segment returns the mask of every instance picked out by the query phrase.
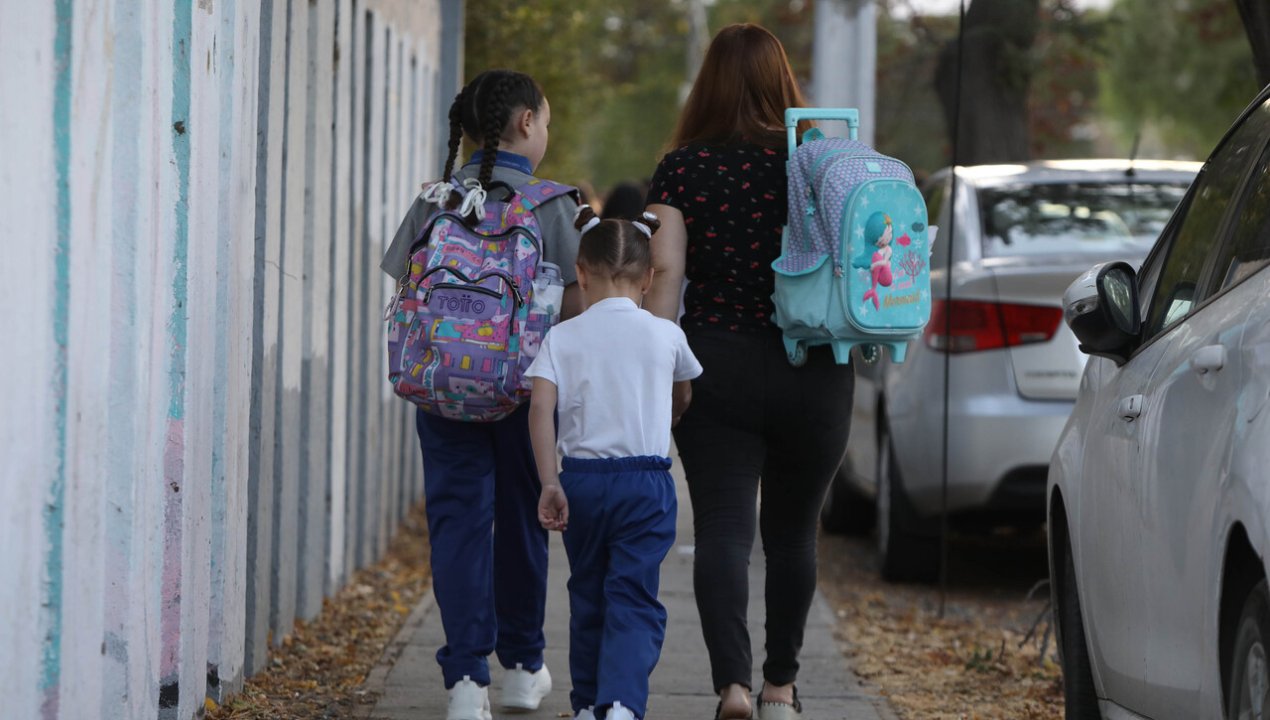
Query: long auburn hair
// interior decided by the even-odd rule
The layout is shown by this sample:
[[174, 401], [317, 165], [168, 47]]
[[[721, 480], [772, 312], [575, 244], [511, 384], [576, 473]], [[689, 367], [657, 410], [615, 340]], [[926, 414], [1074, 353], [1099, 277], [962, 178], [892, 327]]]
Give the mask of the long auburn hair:
[[[721, 29], [711, 42], [679, 120], [672, 144], [675, 148], [698, 142], [709, 143], [749, 142], [772, 147], [782, 145], [785, 108], [806, 106], [781, 41], [760, 25], [747, 23], [730, 25]], [[800, 133], [812, 124], [805, 121], [799, 127]]]

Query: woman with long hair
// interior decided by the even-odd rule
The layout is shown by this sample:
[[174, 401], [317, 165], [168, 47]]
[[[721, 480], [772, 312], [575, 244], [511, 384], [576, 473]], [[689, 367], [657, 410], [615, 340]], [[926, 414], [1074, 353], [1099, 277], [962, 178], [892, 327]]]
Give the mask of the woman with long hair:
[[693, 382], [694, 402], [673, 432], [688, 482], [693, 510], [695, 541], [694, 588], [722, 719], [752, 716], [751, 642], [747, 629], [748, 565], [757, 525], [766, 558], [766, 656], [757, 710], [760, 720], [797, 718], [801, 709], [795, 688], [805, 624], [816, 589], [816, 537], [819, 511], [831, 479], [845, 453], [854, 385], [853, 368], [836, 364], [827, 346], [811, 349], [805, 366], [791, 367], [774, 322], [772, 261], [779, 255], [781, 234], [787, 215], [784, 109], [805, 105], [780, 41], [761, 26], [746, 24], [725, 27], [714, 37], [680, 118], [671, 149], [661, 160], [650, 187], [647, 208], [663, 221], [652, 242], [655, 277], [644, 307], [663, 318], [676, 319], [683, 277], [689, 277], [681, 325], [705, 372]]

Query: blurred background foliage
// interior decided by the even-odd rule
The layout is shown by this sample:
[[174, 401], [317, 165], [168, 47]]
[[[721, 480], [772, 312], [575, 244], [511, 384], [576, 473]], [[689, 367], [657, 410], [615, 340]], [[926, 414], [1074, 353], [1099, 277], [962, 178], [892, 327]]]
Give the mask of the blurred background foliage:
[[[1018, 18], [981, 28], [991, 44], [1003, 36], [1017, 43], [993, 60], [999, 64], [976, 92], [963, 77], [963, 103], [974, 103], [990, 87], [1022, 93], [1027, 139], [1024, 159], [1034, 158], [1127, 156], [1137, 136], [1141, 138], [1138, 157], [1203, 158], [1259, 88], [1251, 53], [1234, 0], [1034, 0], [1036, 17], [1027, 34], [1017, 33]], [[603, 192], [619, 181], [647, 179], [667, 146], [690, 75], [691, 3], [685, 0], [536, 0], [530, 4], [468, 0], [464, 59], [468, 78], [487, 68], [506, 67], [529, 73], [542, 84], [552, 104], [550, 149], [539, 174], [559, 181], [588, 184]], [[951, 143], [935, 82], [941, 51], [954, 47], [959, 23], [954, 2], [946, 14], [925, 14], [910, 0], [878, 0], [877, 149], [905, 160], [921, 174], [949, 163]], [[760, 22], [783, 41], [799, 80], [809, 87], [815, 0], [706, 0], [707, 35], [732, 22]], [[994, 0], [968, 0], [986, 5]]]

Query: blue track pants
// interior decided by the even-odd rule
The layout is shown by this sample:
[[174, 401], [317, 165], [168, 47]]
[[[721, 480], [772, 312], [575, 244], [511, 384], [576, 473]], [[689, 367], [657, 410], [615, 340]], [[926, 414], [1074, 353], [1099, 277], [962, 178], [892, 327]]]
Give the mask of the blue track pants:
[[540, 486], [528, 431], [528, 403], [506, 419], [490, 423], [460, 422], [418, 412], [417, 427], [424, 460], [426, 513], [429, 527], [433, 587], [447, 643], [436, 653], [447, 689], [467, 676], [482, 686], [491, 683], [487, 656], [493, 651], [506, 669], [520, 664], [532, 672], [542, 667], [545, 642], [543, 631], [548, 559], [547, 534], [536, 519]]
[[661, 563], [674, 543], [677, 505], [669, 457], [634, 457], [610, 459], [582, 459], [565, 457], [560, 481], [569, 503], [569, 520], [563, 538], [570, 564], [570, 668], [573, 688], [570, 699], [575, 712], [593, 706], [599, 718], [616, 701], [642, 718], [646, 710], [649, 676], [658, 661], [665, 633], [666, 611], [657, 599]]

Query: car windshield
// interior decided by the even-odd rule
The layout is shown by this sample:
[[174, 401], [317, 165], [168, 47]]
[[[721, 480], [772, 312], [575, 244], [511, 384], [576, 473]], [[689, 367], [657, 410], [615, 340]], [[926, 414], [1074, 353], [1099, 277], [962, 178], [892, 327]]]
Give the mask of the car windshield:
[[978, 193], [984, 231], [982, 242], [985, 257], [1082, 252], [1094, 252], [1142, 254], [1149, 250], [1188, 188], [1187, 182], [1149, 183], [1140, 182], [1105, 182], [1017, 184], [980, 188]]

